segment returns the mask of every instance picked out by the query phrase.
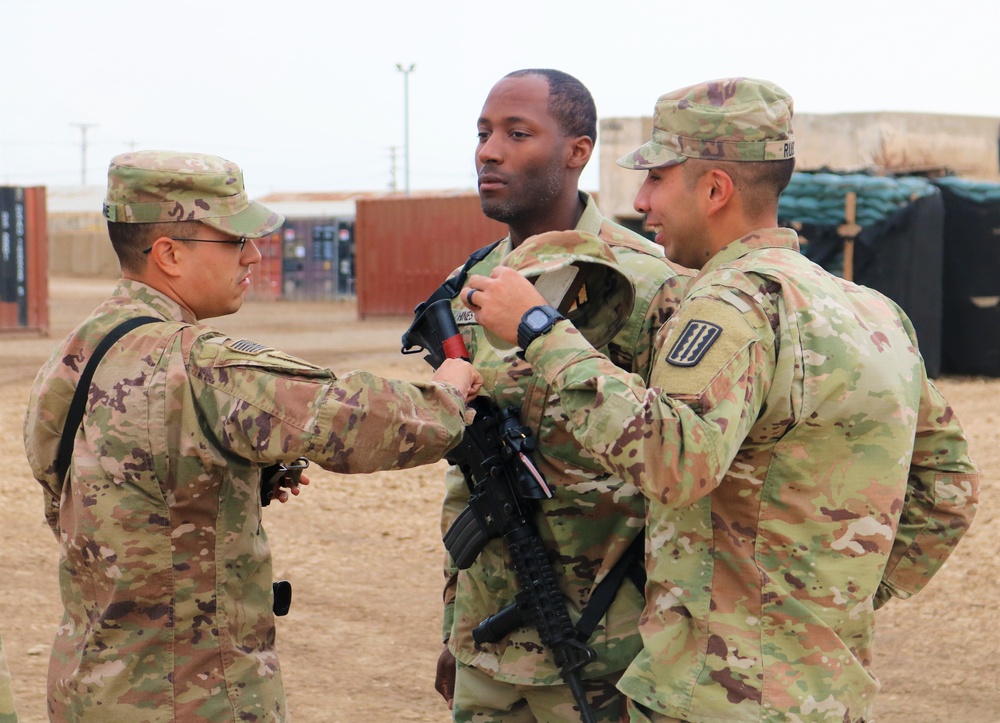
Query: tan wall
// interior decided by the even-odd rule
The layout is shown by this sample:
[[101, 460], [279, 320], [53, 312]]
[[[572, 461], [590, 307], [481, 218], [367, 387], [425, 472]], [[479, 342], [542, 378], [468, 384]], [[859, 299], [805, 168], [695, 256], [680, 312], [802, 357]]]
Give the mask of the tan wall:
[[825, 114], [796, 114], [794, 121], [798, 170], [814, 170], [825, 167], [837, 170], [879, 169], [889, 172], [904, 172], [944, 166], [962, 177], [988, 181], [1000, 181], [1000, 157], [998, 153], [998, 138], [1000, 134], [1000, 119], [987, 117], [885, 112], [881, 113]]
[[49, 270], [50, 275], [105, 278], [117, 278], [120, 274], [120, 267], [108, 236], [106, 223], [99, 213], [65, 212], [48, 214]]
[[[989, 117], [884, 112], [879, 113], [829, 114], [796, 114], [794, 124], [796, 139], [796, 169], [802, 171], [826, 168], [837, 171], [870, 170], [901, 173], [944, 167], [961, 176], [981, 180], [1000, 182], [1000, 119]], [[600, 123], [599, 179], [602, 211], [613, 218], [639, 218], [633, 207], [634, 197], [644, 177], [643, 173], [620, 168], [615, 161], [648, 140], [652, 132], [652, 119], [646, 118], [603, 118]]]
[[640, 216], [633, 209], [634, 198], [645, 176], [643, 172], [623, 168], [617, 165], [617, 159], [632, 151], [651, 137], [652, 129], [652, 118], [610, 118], [600, 120], [599, 137], [599, 182], [600, 206], [603, 213], [611, 217], [624, 218], [637, 218]]

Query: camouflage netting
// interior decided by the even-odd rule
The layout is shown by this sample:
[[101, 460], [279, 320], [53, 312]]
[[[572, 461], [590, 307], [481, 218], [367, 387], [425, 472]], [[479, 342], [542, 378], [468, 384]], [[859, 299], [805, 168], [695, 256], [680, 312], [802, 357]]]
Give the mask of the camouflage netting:
[[[802, 253], [826, 270], [882, 292], [900, 305], [913, 322], [929, 376], [936, 377], [940, 373], [941, 343], [943, 237], [944, 212], [941, 191], [926, 179], [915, 177], [884, 177], [859, 174], [840, 175], [832, 173], [795, 173], [779, 201], [779, 224], [795, 228], [799, 232]], [[851, 192], [855, 193], [855, 222], [860, 228], [854, 236], [853, 255], [845, 257], [845, 237], [851, 236], [843, 226], [847, 223], [847, 196]]]

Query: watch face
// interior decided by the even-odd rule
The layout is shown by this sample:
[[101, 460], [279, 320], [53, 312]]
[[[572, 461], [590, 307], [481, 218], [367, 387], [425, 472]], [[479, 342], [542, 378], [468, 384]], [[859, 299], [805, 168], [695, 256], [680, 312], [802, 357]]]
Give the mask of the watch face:
[[538, 331], [545, 328], [549, 324], [550, 320], [549, 316], [541, 309], [531, 309], [524, 319], [527, 326], [534, 331]]

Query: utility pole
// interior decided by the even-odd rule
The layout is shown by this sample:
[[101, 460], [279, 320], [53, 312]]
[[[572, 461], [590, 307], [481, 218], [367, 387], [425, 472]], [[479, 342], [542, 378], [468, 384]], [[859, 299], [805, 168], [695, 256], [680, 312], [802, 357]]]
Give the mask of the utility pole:
[[87, 129], [97, 127], [97, 124], [89, 123], [71, 123], [71, 125], [78, 127], [81, 131], [81, 186], [86, 186], [87, 144]]
[[409, 74], [415, 70], [415, 64], [411, 63], [406, 67], [397, 62], [396, 66], [397, 70], [403, 73], [404, 77], [404, 166], [405, 192], [408, 196], [410, 190], [409, 135], [409, 119], [408, 84]]

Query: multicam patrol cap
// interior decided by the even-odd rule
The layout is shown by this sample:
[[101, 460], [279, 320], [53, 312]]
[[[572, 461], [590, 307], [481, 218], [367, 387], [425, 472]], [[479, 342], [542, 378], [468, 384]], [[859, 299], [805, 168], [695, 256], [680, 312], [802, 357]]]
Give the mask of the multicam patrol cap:
[[631, 279], [618, 263], [610, 246], [594, 234], [573, 230], [542, 233], [527, 239], [502, 260], [501, 265], [512, 268], [533, 281], [537, 290], [570, 321], [593, 346], [598, 348], [608, 343], [628, 320], [634, 304], [635, 288]]
[[223, 232], [238, 237], [260, 238], [278, 229], [285, 220], [282, 216], [249, 199], [245, 191], [242, 171], [235, 163], [213, 155], [154, 150], [123, 153], [112, 159], [108, 173], [108, 188], [102, 214], [110, 221], [129, 223], [153, 223], [197, 220]]
[[791, 126], [793, 101], [786, 91], [769, 81], [740, 77], [708, 81], [667, 93], [659, 98], [654, 109], [652, 140], [616, 162], [623, 167], [639, 170], [676, 165], [690, 158], [696, 158], [731, 161], [765, 161], [782, 160], [794, 157], [794, 139]]

